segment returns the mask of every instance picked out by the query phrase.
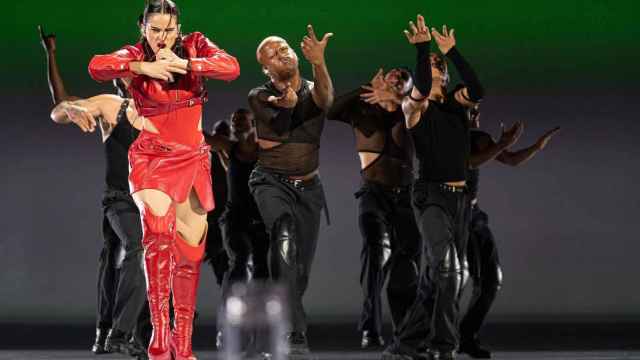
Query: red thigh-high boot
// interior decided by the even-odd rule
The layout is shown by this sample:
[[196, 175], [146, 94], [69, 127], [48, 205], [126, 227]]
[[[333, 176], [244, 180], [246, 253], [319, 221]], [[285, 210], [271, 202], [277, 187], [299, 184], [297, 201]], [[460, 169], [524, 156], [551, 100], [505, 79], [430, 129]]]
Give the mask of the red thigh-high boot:
[[196, 303], [197, 290], [200, 274], [200, 268], [204, 254], [206, 236], [204, 236], [200, 244], [196, 246], [191, 246], [177, 233], [174, 258], [173, 277], [172, 288], [173, 292], [174, 318], [174, 324], [171, 347], [175, 360], [197, 360], [192, 351], [192, 344], [193, 322]]
[[147, 288], [147, 295], [153, 332], [148, 348], [148, 355], [150, 360], [171, 360], [171, 356], [169, 340], [169, 303], [171, 280], [171, 270], [173, 251], [175, 240], [176, 216], [175, 207], [171, 206], [165, 216], [155, 216], [147, 206], [142, 213], [144, 260]]

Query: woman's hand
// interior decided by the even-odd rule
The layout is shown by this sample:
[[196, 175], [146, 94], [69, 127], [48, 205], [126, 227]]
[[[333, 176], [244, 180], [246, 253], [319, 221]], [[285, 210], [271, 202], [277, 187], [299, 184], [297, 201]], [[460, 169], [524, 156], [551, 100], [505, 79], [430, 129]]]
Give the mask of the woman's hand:
[[442, 33], [438, 32], [435, 28], [432, 28], [431, 32], [442, 54], [445, 55], [456, 45], [456, 40], [454, 34], [455, 29], [448, 30], [446, 25], [443, 24]]
[[65, 102], [63, 109], [69, 120], [78, 126], [84, 132], [91, 132], [95, 131], [96, 121], [94, 117], [90, 111], [85, 107], [74, 104], [70, 102]]
[[182, 74], [186, 74], [187, 72], [184, 66], [167, 60], [157, 60], [153, 62], [143, 62], [139, 63], [139, 74], [145, 75], [153, 78], [170, 82], [174, 81], [173, 73]]
[[422, 15], [417, 15], [417, 25], [410, 21], [409, 24], [411, 31], [405, 30], [404, 29], [404, 33], [408, 39], [409, 43], [414, 44], [420, 43], [427, 42], [431, 40], [431, 35], [428, 28]]

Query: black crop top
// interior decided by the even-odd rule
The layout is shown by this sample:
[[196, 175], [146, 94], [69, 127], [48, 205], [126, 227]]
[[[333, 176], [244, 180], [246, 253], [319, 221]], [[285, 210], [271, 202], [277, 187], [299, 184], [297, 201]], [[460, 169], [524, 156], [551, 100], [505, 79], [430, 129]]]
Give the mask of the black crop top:
[[380, 154], [374, 161], [361, 171], [363, 178], [368, 181], [372, 181], [390, 186], [402, 186], [410, 184], [413, 179], [412, 161], [413, 157], [413, 145], [404, 124], [404, 116], [400, 106], [395, 112], [388, 112], [379, 106], [366, 103], [360, 99], [363, 89], [359, 88], [337, 98], [327, 115], [327, 119], [340, 121], [351, 125], [354, 131], [357, 151], [362, 152]]

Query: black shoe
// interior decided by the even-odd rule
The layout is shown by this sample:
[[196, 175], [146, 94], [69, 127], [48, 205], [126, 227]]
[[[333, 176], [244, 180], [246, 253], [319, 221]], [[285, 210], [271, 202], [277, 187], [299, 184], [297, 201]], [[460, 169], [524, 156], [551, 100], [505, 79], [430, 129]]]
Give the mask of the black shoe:
[[487, 349], [482, 347], [478, 341], [468, 341], [466, 342], [462, 342], [458, 350], [459, 353], [465, 353], [472, 358], [483, 359], [491, 359], [491, 351]]
[[108, 335], [109, 329], [96, 328], [96, 338], [91, 350], [95, 355], [105, 354], [110, 353], [105, 349], [105, 345], [106, 339]]
[[117, 329], [110, 329], [109, 333], [105, 342], [105, 350], [111, 353], [118, 353], [126, 355], [129, 355], [129, 338], [126, 333]]
[[310, 360], [315, 359], [310, 350], [308, 344], [307, 338], [305, 332], [292, 332], [287, 335], [287, 340], [289, 347], [289, 351], [287, 355], [288, 359], [293, 360]]
[[390, 345], [386, 347], [382, 354], [381, 360], [427, 360], [428, 358], [418, 352], [418, 350], [406, 345], [400, 344], [394, 341]]
[[361, 347], [363, 349], [376, 349], [384, 347], [385, 343], [383, 337], [378, 335], [373, 332], [366, 330], [362, 332]]
[[134, 337], [132, 337], [128, 344], [127, 350], [129, 355], [132, 357], [136, 358], [138, 360], [148, 360], [148, 355], [146, 346], [142, 344]]
[[455, 351], [446, 351], [430, 350], [428, 353], [429, 357], [427, 358], [430, 360], [455, 360], [455, 355], [456, 357]]

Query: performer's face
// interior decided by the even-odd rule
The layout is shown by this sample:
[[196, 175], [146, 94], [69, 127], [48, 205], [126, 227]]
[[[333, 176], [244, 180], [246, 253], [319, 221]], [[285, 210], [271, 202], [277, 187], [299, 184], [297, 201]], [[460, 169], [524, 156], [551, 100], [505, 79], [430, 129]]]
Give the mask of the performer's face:
[[249, 112], [247, 113], [244, 112], [240, 113], [234, 113], [231, 120], [231, 125], [232, 131], [236, 134], [244, 134], [248, 133], [252, 130], [254, 121], [254, 117], [253, 113]]
[[298, 68], [298, 58], [296, 54], [286, 41], [280, 40], [275, 40], [267, 43], [260, 50], [260, 62], [269, 73], [283, 79], [291, 78], [296, 72]]
[[411, 78], [407, 71], [402, 69], [395, 68], [390, 70], [385, 76], [384, 80], [396, 93], [401, 94], [405, 94], [407, 85]]
[[432, 53], [430, 56], [431, 69], [432, 73], [432, 78], [437, 79], [446, 83], [448, 80], [447, 64], [442, 57], [436, 54]]
[[179, 25], [175, 16], [168, 14], [150, 14], [143, 26], [143, 33], [153, 52], [156, 53], [163, 48], [171, 49], [175, 43], [179, 33]]

